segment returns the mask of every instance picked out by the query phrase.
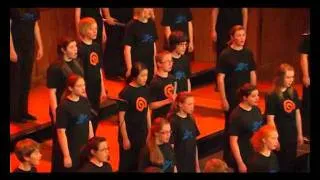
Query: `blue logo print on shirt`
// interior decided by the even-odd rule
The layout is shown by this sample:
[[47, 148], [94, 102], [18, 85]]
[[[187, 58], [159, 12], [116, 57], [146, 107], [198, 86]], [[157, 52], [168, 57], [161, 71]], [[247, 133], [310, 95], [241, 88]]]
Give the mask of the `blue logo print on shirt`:
[[182, 139], [185, 140], [187, 140], [193, 138], [193, 136], [192, 131], [185, 130], [184, 133], [184, 135]]
[[262, 125], [263, 121], [257, 121], [253, 123], [252, 132], [254, 132], [258, 130]]
[[185, 78], [186, 76], [184, 72], [182, 71], [177, 71], [175, 74], [176, 79], [180, 80], [181, 79]]
[[178, 16], [177, 16], [175, 20], [175, 24], [178, 24], [187, 22], [187, 18], [185, 16], [181, 15], [180, 15]]
[[145, 43], [153, 43], [154, 41], [154, 39], [152, 35], [148, 34], [144, 34], [142, 37], [142, 41], [140, 42]]
[[161, 171], [164, 172], [169, 168], [171, 167], [173, 163], [172, 160], [165, 160], [165, 161], [162, 167]]
[[238, 63], [236, 68], [235, 71], [247, 71], [248, 69], [248, 64], [246, 63]]
[[31, 21], [36, 20], [36, 18], [35, 14], [31, 13], [25, 13], [21, 18], [21, 20], [26, 21]]
[[82, 124], [88, 121], [89, 119], [88, 115], [86, 114], [80, 114], [78, 117], [77, 122], [76, 120], [76, 124]]

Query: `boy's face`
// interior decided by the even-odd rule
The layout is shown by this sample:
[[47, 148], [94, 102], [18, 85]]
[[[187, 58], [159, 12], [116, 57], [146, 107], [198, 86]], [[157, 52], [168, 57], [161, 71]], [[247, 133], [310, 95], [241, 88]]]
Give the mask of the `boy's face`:
[[186, 49], [188, 45], [188, 43], [186, 42], [179, 42], [181, 43], [177, 44], [175, 49], [176, 53], [179, 53], [177, 54], [181, 55], [185, 54]]
[[25, 160], [31, 164], [31, 165], [35, 166], [39, 165], [40, 161], [42, 157], [42, 155], [39, 150], [38, 148], [37, 150], [33, 151], [30, 156], [31, 157], [25, 157]]
[[172, 69], [173, 62], [172, 59], [172, 55], [170, 54], [166, 54], [163, 58], [161, 62], [159, 64], [159, 68], [166, 72], [170, 72]]
[[89, 26], [87, 30], [87, 33], [86, 34], [88, 38], [93, 40], [97, 38], [97, 23], [94, 23], [90, 25]]
[[232, 38], [233, 38], [234, 41], [232, 42], [237, 46], [244, 46], [246, 38], [246, 32], [243, 30], [239, 30], [235, 32]]

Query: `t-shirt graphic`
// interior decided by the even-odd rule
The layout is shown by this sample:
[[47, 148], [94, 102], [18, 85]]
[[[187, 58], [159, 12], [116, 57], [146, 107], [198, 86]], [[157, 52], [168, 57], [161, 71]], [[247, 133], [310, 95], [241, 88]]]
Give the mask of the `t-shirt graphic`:
[[182, 15], [178, 15], [175, 19], [175, 24], [187, 23], [187, 17]]
[[296, 105], [295, 104], [292, 100], [288, 99], [284, 101], [283, 104], [284, 111], [287, 113], [291, 113], [292, 111], [296, 109]]
[[165, 86], [164, 89], [164, 93], [167, 98], [173, 97], [172, 96], [174, 92], [174, 88], [172, 84], [169, 84]]
[[182, 140], [186, 140], [194, 138], [193, 137], [192, 131], [186, 130], [185, 129], [184, 134]]
[[246, 63], [241, 63], [243, 62], [239, 63], [238, 62], [237, 66], [234, 71], [239, 72], [244, 71], [248, 71], [249, 67], [248, 69], [248, 64]]
[[91, 52], [90, 55], [90, 64], [94, 66], [98, 64], [99, 62], [99, 57], [97, 53], [95, 52]]
[[21, 16], [20, 20], [25, 21], [36, 21], [37, 19], [36, 14], [32, 13], [24, 13], [22, 17]]
[[146, 99], [142, 97], [138, 97], [136, 100], [136, 109], [141, 112], [146, 108], [147, 108], [148, 105]]
[[173, 161], [171, 160], [165, 160], [163, 165], [161, 169], [161, 172], [164, 172], [173, 165]]
[[144, 34], [142, 37], [141, 43], [153, 43], [155, 41], [153, 36], [150, 34]]
[[89, 116], [86, 114], [80, 114], [77, 119], [76, 124], [82, 124], [88, 121], [89, 120]]
[[177, 71], [177, 73], [176, 71], [174, 75], [178, 81], [179, 80], [186, 78], [186, 76], [185, 72], [181, 71]]

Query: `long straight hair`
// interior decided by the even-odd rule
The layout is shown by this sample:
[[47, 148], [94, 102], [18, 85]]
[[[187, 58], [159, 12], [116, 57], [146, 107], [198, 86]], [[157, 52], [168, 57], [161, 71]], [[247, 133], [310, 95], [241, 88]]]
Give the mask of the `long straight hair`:
[[164, 158], [162, 153], [159, 147], [156, 143], [156, 133], [160, 133], [164, 125], [169, 124], [170, 124], [168, 120], [160, 117], [157, 117], [153, 122], [147, 138], [147, 147], [149, 151], [150, 156], [150, 161], [153, 163], [161, 165], [164, 163]]
[[[294, 68], [290, 65], [286, 63], [284, 63], [280, 65], [276, 72], [275, 78], [274, 79], [272, 91], [274, 91], [276, 93], [280, 100], [283, 100], [283, 92], [281, 90], [284, 84], [285, 75], [287, 71], [294, 71]], [[292, 86], [288, 88], [288, 91], [290, 98], [293, 98], [294, 87], [292, 83]]]

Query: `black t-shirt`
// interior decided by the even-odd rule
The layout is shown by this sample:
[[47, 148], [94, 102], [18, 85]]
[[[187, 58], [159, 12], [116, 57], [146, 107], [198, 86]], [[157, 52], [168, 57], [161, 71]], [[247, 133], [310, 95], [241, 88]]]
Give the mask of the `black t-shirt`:
[[177, 83], [177, 93], [184, 91], [188, 91], [188, 81], [187, 81], [191, 74], [190, 69], [190, 63], [189, 59], [187, 55], [182, 55], [179, 59], [173, 58], [173, 64], [172, 71], [169, 73], [175, 76]]
[[158, 37], [156, 29], [155, 23], [153, 20], [149, 20], [147, 23], [143, 23], [137, 20], [133, 19], [128, 24], [126, 28], [124, 40], [124, 45], [128, 45], [131, 46], [131, 53], [132, 63], [139, 61], [145, 64], [148, 68], [153, 68], [154, 60], [153, 61], [154, 53], [154, 44]]
[[217, 65], [217, 72], [225, 74], [225, 81], [224, 79], [226, 95], [229, 102], [229, 104], [233, 104], [237, 105], [238, 103], [236, 95], [236, 90], [246, 83], [250, 83], [250, 72], [255, 70], [256, 69], [256, 65], [253, 57], [253, 53], [248, 48], [244, 48], [241, 50], [235, 50], [230, 47], [227, 47], [227, 48], [223, 50], [219, 58], [220, 58], [219, 62]]
[[84, 164], [79, 170], [79, 172], [97, 173], [108, 173], [112, 172], [112, 168], [110, 164], [104, 162], [102, 167], [99, 167], [91, 162], [88, 162]]
[[173, 174], [174, 170], [175, 162], [174, 151], [169, 143], [163, 143], [165, 144], [158, 145], [160, 150], [163, 155], [164, 159], [164, 164], [160, 164], [152, 163], [150, 160], [150, 156], [148, 148], [146, 147], [143, 149], [141, 157], [139, 164], [139, 169], [142, 171], [146, 168], [150, 166], [155, 166], [160, 168], [161, 170], [161, 172], [172, 172]]
[[192, 21], [192, 15], [190, 9], [191, 8], [163, 8], [163, 17], [161, 23], [161, 25], [166, 26], [170, 26], [171, 31], [179, 30], [185, 33], [186, 37], [189, 37], [189, 33], [188, 24], [189, 21]]
[[33, 53], [35, 36], [34, 34], [34, 30], [35, 24], [40, 18], [40, 14], [37, 8], [10, 8], [10, 18], [12, 21], [11, 28], [12, 38], [15, 49], [19, 57], [19, 52], [23, 51], [23, 52], [27, 51], [31, 53]]
[[[66, 87], [66, 82], [67, 78], [65, 74], [64, 74], [62, 70], [61, 63], [52, 63], [47, 70], [47, 86], [49, 89], [52, 88], [56, 89], [57, 104], [59, 102], [63, 92]], [[77, 61], [75, 60], [71, 60], [73, 61], [65, 62], [71, 70], [74, 73], [78, 75], [82, 76], [82, 73], [80, 69], [75, 65], [74, 61]]]
[[230, 120], [229, 121], [230, 125], [228, 133], [229, 133], [229, 137], [232, 136], [238, 136], [238, 143], [240, 151], [241, 156], [245, 164], [247, 164], [249, 158], [253, 152], [252, 145], [251, 147], [250, 139], [254, 132], [258, 130], [262, 125], [263, 124], [263, 120], [261, 112], [259, 108], [255, 106], [253, 106], [251, 110], [247, 111], [243, 109], [238, 105], [232, 112], [230, 116]]
[[248, 167], [248, 172], [259, 172], [274, 173], [279, 172], [279, 167], [277, 157], [272, 151], [269, 157], [267, 157], [259, 153], [255, 152], [250, 158], [248, 164], [247, 169]]
[[133, 8], [109, 8], [109, 10], [110, 16], [118, 20], [118, 22], [126, 24], [132, 19], [133, 15]]
[[[128, 84], [119, 94], [119, 98], [123, 100], [119, 102], [119, 111], [126, 111], [125, 116], [126, 128], [129, 139], [133, 144], [144, 145], [147, 134], [147, 117], [148, 105], [150, 101], [149, 94], [149, 89], [144, 86], [138, 87], [134, 87]], [[119, 137], [120, 143], [122, 138], [119, 130]]]
[[226, 43], [228, 41], [229, 37], [229, 32], [231, 28], [235, 25], [243, 25], [243, 21], [242, 8], [219, 8], [219, 12], [218, 14], [216, 26], [216, 30], [218, 37], [219, 40], [223, 41], [223, 43]]
[[[299, 46], [299, 52], [302, 54], [309, 54], [310, 50], [310, 34], [303, 34], [302, 37], [302, 39]], [[308, 55], [308, 61], [309, 63], [310, 64], [310, 59]], [[310, 76], [310, 72], [309, 70], [309, 74]], [[309, 67], [311, 66], [309, 65]]]
[[89, 132], [89, 122], [91, 119], [91, 115], [89, 103], [87, 99], [83, 97], [80, 97], [79, 101], [75, 102], [68, 99], [65, 99], [62, 103], [58, 105], [57, 110], [56, 129], [66, 129], [66, 134], [68, 142], [68, 146], [70, 154], [73, 164], [78, 165], [80, 158], [80, 152], [82, 147], [88, 142]]
[[96, 42], [100, 44], [101, 44], [102, 36], [103, 28], [102, 30], [103, 26], [102, 28], [103, 22], [102, 17], [100, 13], [100, 8], [81, 8], [80, 18], [89, 17], [90, 17], [94, 18], [96, 22], [98, 27], [97, 36], [96, 40], [93, 40]]
[[23, 170], [18, 167], [15, 169], [14, 169], [12, 173], [37, 173], [37, 171], [36, 167], [32, 166], [30, 170], [31, 171], [25, 171]]
[[273, 92], [269, 94], [267, 94], [266, 99], [266, 114], [269, 115], [274, 115], [274, 121], [278, 131], [280, 144], [284, 143], [285, 142], [296, 142], [297, 140], [297, 135], [296, 116], [295, 114], [297, 109], [300, 109], [300, 100], [298, 99], [298, 95], [296, 90], [293, 91], [293, 96], [292, 98], [289, 96], [288, 89], [287, 90], [283, 92], [283, 98], [281, 101], [280, 99], [275, 92]]
[[102, 57], [99, 45], [98, 44], [94, 42], [90, 45], [88, 45], [82, 42], [80, 42], [78, 46], [78, 56], [82, 64], [84, 71], [84, 76], [86, 84], [86, 88], [89, 89], [93, 87], [91, 86], [98, 86], [100, 89], [101, 76], [100, 71], [102, 64]]
[[[166, 78], [155, 75], [150, 84], [150, 92], [151, 102], [161, 101], [166, 99], [172, 96], [174, 92], [174, 86], [175, 78], [173, 75], [169, 74]], [[152, 120], [156, 118], [157, 117], [166, 117], [168, 112], [169, 112], [171, 105], [172, 104], [168, 104], [152, 111]]]
[[193, 118], [188, 115], [186, 118], [182, 118], [179, 116], [175, 114], [171, 119], [171, 123], [172, 133], [170, 138], [170, 142], [173, 142], [174, 146], [174, 151], [176, 156], [177, 166], [178, 172], [195, 172], [196, 169], [195, 164], [196, 158], [195, 160], [196, 147], [197, 145], [196, 138], [200, 133], [198, 128]]

